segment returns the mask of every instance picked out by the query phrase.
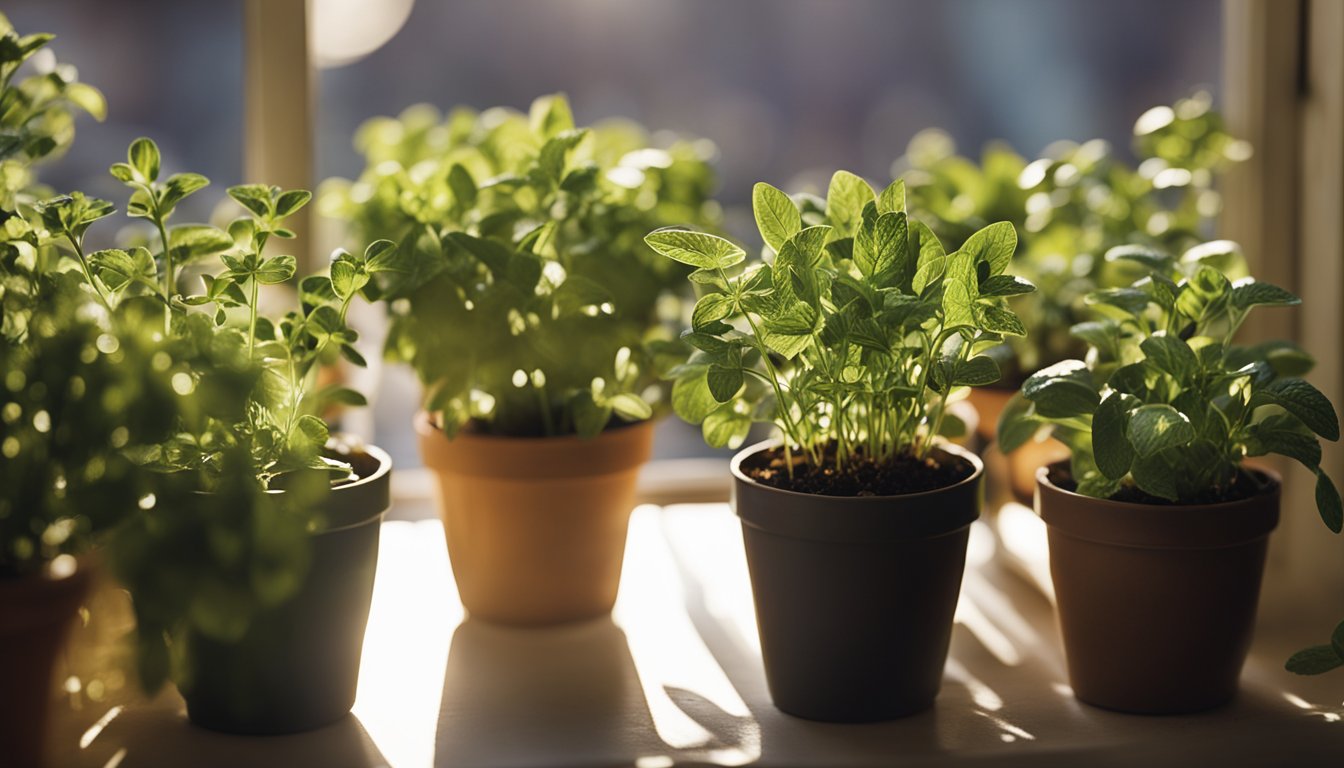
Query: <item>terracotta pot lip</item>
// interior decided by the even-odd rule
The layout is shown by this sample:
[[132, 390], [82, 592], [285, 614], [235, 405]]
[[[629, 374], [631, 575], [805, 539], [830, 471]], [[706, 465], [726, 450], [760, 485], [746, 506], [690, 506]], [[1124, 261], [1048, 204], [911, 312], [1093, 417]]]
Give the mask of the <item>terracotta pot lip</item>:
[[651, 418], [633, 422], [624, 422], [604, 430], [594, 437], [585, 438], [573, 433], [538, 437], [534, 436], [522, 437], [490, 434], [468, 431], [460, 431], [454, 438], [448, 438], [429, 412], [422, 409], [416, 412], [414, 418], [414, 426], [417, 433], [423, 437], [436, 434], [448, 442], [459, 440], [477, 441], [497, 445], [544, 445], [553, 446], [568, 442], [579, 444], [590, 444], [624, 431], [652, 428], [655, 419]]
[[1162, 510], [1177, 513], [1222, 512], [1236, 507], [1255, 505], [1267, 496], [1275, 496], [1281, 492], [1282, 484], [1281, 475], [1272, 469], [1265, 467], [1246, 468], [1246, 471], [1260, 475], [1268, 479], [1273, 484], [1260, 492], [1246, 498], [1229, 501], [1203, 504], [1150, 504], [1102, 499], [1085, 495], [1059, 487], [1049, 480], [1049, 472], [1051, 468], [1065, 465], [1064, 460], [1036, 468], [1036, 477], [1038, 488], [1047, 489], [1053, 493], [1104, 509], [1118, 512], [1137, 509], [1144, 510]]
[[780, 446], [784, 441], [780, 438], [772, 438], [741, 449], [731, 459], [730, 470], [737, 481], [766, 492], [807, 499], [823, 499], [840, 503], [871, 504], [889, 502], [893, 500], [914, 500], [950, 492], [961, 487], [978, 482], [984, 471], [983, 461], [973, 452], [950, 442], [941, 442], [936, 448], [946, 453], [968, 461], [974, 470], [970, 475], [951, 485], [913, 493], [881, 496], [840, 496], [806, 493], [765, 485], [749, 477], [741, 468], [741, 464], [751, 455]]

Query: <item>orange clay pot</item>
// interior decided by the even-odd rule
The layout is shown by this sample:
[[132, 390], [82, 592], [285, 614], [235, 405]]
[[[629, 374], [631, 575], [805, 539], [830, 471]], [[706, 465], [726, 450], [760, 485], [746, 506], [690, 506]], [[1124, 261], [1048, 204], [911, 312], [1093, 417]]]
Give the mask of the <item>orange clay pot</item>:
[[81, 560], [73, 573], [57, 576], [45, 572], [16, 579], [0, 579], [0, 764], [19, 766], [45, 766], [45, 749], [55, 664], [79, 607], [88, 593], [91, 581], [90, 563]]
[[423, 411], [416, 416], [415, 425], [424, 462], [436, 474], [450, 560], [463, 606], [475, 618], [511, 625], [548, 625], [600, 616], [611, 612], [617, 594], [630, 512], [634, 505], [638, 470], [651, 456], [653, 427], [651, 420], [610, 430], [596, 437], [511, 438], [461, 432], [451, 441]]
[[[1036, 487], [1036, 469], [1068, 458], [1070, 454], [1067, 447], [1052, 437], [1042, 441], [1029, 441], [1005, 457], [1008, 486], [1017, 499], [1028, 506], [1032, 503]], [[978, 411], [979, 419], [976, 433], [987, 444], [986, 450], [990, 449], [996, 438], [997, 425], [1002, 412], [1017, 390], [994, 387], [971, 388], [967, 401]], [[993, 444], [991, 449], [997, 451], [997, 445]]]
[[[966, 400], [977, 410], [979, 418], [976, 432], [985, 442], [992, 442], [996, 435], [997, 423], [1004, 408], [1017, 390], [994, 387], [972, 387]], [[1034, 492], [1035, 478], [1033, 474], [1029, 483]]]

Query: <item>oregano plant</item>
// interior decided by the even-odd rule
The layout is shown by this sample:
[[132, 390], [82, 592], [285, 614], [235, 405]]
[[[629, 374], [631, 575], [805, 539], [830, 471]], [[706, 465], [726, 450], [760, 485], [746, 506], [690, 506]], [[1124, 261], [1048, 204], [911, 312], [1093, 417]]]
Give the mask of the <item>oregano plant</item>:
[[682, 419], [702, 425], [706, 441], [713, 446], [738, 446], [754, 422], [772, 423], [782, 431], [787, 471], [844, 473], [905, 458], [926, 459], [947, 418], [947, 407], [963, 388], [993, 383], [1000, 369], [983, 351], [1023, 331], [1021, 321], [1004, 305], [1007, 297], [1033, 291], [1031, 283], [1004, 274], [1017, 240], [1011, 224], [993, 224], [973, 234], [959, 250], [948, 254], [928, 226], [907, 216], [904, 183], [899, 180], [878, 193], [857, 175], [839, 170], [832, 179], [822, 209], [812, 205], [805, 215], [793, 198], [771, 185], [759, 182], [753, 190], [753, 207], [759, 232], [772, 258], [744, 267], [745, 249], [722, 237], [680, 228], [650, 232], [645, 241], [662, 255], [695, 268], [689, 277], [702, 291], [692, 314], [692, 328], [682, 336], [696, 351], [674, 371], [673, 406]]

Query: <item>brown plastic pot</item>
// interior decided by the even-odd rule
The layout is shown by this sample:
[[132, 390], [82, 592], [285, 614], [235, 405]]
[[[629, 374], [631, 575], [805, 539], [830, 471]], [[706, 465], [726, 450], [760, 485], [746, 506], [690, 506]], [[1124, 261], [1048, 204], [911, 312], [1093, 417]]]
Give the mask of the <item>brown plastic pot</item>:
[[91, 570], [87, 562], [80, 561], [74, 573], [57, 576], [47, 572], [15, 579], [0, 579], [0, 764], [20, 766], [39, 766], [45, 764], [45, 741], [47, 733], [55, 662], [64, 645], [72, 622], [90, 587]]
[[779, 444], [773, 440], [744, 449], [732, 461], [734, 507], [742, 526], [767, 681], [774, 705], [786, 713], [813, 720], [851, 722], [887, 721], [931, 707], [940, 687], [963, 573], [970, 524], [980, 515], [983, 467], [976, 455], [956, 446], [945, 446], [940, 453], [968, 460], [975, 470], [966, 479], [945, 488], [902, 496], [841, 497], [807, 494], [769, 487], [751, 480], [741, 467], [745, 459]]
[[311, 562], [302, 586], [290, 600], [255, 617], [239, 642], [226, 643], [202, 637], [190, 638], [186, 663], [188, 670], [178, 683], [192, 723], [212, 730], [244, 734], [279, 734], [307, 731], [346, 717], [354, 703], [376, 569], [382, 519], [391, 505], [391, 458], [373, 445], [361, 449], [377, 461], [377, 469], [359, 481], [334, 488], [323, 502], [327, 528], [311, 537]]
[[510, 438], [461, 432], [452, 440], [422, 411], [415, 422], [424, 463], [436, 473], [450, 561], [462, 603], [472, 617], [510, 625], [548, 625], [600, 616], [610, 613], [617, 595], [630, 512], [634, 505], [638, 470], [651, 456], [653, 428], [651, 420], [609, 430], [596, 437]]
[[1079, 700], [1107, 709], [1146, 714], [1188, 713], [1213, 708], [1233, 698], [1252, 636], [1268, 538], [1279, 518], [1280, 479], [1269, 471], [1253, 470], [1266, 490], [1246, 500], [1206, 505], [1155, 505], [1096, 499], [1065, 490], [1049, 481], [1050, 468], [1041, 468], [1037, 475], [1037, 508], [1048, 529], [1050, 564], [1071, 685]]

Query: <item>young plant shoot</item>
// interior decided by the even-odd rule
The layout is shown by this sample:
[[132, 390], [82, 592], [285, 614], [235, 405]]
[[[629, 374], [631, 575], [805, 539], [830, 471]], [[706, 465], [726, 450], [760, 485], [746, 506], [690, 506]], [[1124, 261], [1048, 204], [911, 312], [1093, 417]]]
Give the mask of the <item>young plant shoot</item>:
[[[684, 229], [663, 229], [647, 235], [646, 242], [664, 256], [696, 268], [689, 278], [703, 290], [683, 339], [697, 350], [674, 371], [673, 406], [682, 419], [702, 425], [705, 439], [712, 446], [739, 446], [754, 421], [776, 424], [784, 437], [779, 466], [757, 478], [834, 495], [886, 494], [924, 490], [961, 479], [938, 478], [930, 452], [948, 419], [947, 408], [963, 388], [994, 383], [999, 377], [999, 366], [982, 351], [1024, 331], [1020, 320], [1005, 306], [1005, 298], [1033, 291], [1032, 284], [1004, 273], [1017, 242], [1012, 224], [992, 224], [969, 237], [961, 249], [948, 255], [928, 226], [906, 215], [904, 182], [897, 181], [878, 194], [859, 176], [840, 170], [831, 180], [824, 209], [804, 217], [793, 198], [765, 183], [755, 185], [753, 207], [759, 231], [773, 258], [742, 268], [747, 253], [728, 239]], [[891, 470], [917, 465], [930, 470], [911, 474]]]

